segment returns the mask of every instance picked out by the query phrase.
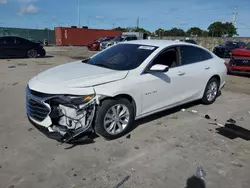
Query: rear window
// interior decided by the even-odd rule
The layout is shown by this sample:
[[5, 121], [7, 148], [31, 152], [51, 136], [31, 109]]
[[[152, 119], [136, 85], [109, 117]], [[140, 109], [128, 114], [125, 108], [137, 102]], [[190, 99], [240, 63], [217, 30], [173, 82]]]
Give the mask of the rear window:
[[157, 48], [156, 46], [143, 45], [131, 44], [118, 44], [113, 46], [98, 54], [92, 58], [86, 61], [83, 62], [86, 63], [98, 66], [115, 70], [131, 70], [136, 68], [141, 65], [146, 58], [154, 52]]

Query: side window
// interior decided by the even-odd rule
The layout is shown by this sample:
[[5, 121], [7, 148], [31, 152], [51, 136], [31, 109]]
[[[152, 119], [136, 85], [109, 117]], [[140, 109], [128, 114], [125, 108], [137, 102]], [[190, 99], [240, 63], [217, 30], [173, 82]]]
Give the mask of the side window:
[[212, 55], [206, 51], [198, 47], [190, 46], [181, 46], [180, 48], [181, 64], [182, 65], [186, 65], [202, 61], [208, 60], [212, 58]]
[[131, 40], [137, 40], [137, 37], [133, 36], [135, 37], [131, 37]]
[[171, 68], [178, 66], [177, 51], [175, 48], [170, 48], [172, 49], [167, 49], [167, 50], [160, 53], [154, 60], [152, 65], [150, 66], [156, 65], [154, 64], [166, 65], [170, 67]]
[[0, 39], [0, 44], [7, 45], [15, 44], [14, 43], [14, 42], [13, 38], [4, 38]]

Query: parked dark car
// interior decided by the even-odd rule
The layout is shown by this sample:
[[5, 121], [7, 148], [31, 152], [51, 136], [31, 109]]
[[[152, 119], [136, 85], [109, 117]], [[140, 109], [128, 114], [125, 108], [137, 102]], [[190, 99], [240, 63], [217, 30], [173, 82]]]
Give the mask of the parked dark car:
[[246, 44], [246, 43], [238, 41], [234, 42], [236, 41], [227, 41], [222, 45], [217, 46], [213, 49], [213, 53], [222, 58], [230, 58], [232, 54], [232, 51], [233, 49], [242, 48], [247, 45]]
[[102, 42], [109, 41], [115, 38], [116, 37], [103, 37], [101, 38], [97, 40], [96, 40], [92, 43], [87, 46], [89, 50], [94, 51], [96, 51], [100, 49], [100, 43]]
[[43, 58], [46, 54], [46, 52], [42, 44], [37, 42], [33, 42], [29, 40], [20, 37], [10, 36], [3, 36], [5, 37], [0, 37], [0, 57], [2, 58], [21, 57], [35, 58], [39, 56]]

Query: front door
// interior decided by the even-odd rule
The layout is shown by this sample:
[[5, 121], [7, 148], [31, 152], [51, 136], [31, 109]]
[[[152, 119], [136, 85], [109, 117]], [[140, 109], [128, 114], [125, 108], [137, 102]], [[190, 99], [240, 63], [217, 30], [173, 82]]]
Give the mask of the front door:
[[163, 108], [174, 106], [181, 102], [181, 98], [186, 89], [188, 89], [189, 81], [185, 77], [185, 72], [179, 63], [179, 55], [177, 48], [171, 48], [164, 51], [156, 57], [152, 64], [148, 69], [155, 64], [161, 64], [169, 66], [169, 71], [165, 72], [155, 72], [145, 73], [141, 75], [141, 79], [140, 88], [142, 88], [142, 114], [145, 114], [160, 110]]

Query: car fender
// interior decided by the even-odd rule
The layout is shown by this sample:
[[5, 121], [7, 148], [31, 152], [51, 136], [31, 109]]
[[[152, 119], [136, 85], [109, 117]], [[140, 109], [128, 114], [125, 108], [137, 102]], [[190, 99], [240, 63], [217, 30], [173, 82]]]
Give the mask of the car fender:
[[131, 82], [127, 82], [126, 79], [122, 79], [124, 80], [119, 80], [117, 81], [104, 84], [100, 85], [94, 86], [94, 88], [96, 95], [99, 95], [104, 97], [101, 99], [109, 98], [113, 98], [120, 95], [126, 95], [130, 96], [133, 100], [135, 104], [136, 108], [136, 116], [140, 115], [141, 111], [142, 101], [142, 96], [140, 92], [137, 91], [140, 91], [137, 86], [133, 85]]

